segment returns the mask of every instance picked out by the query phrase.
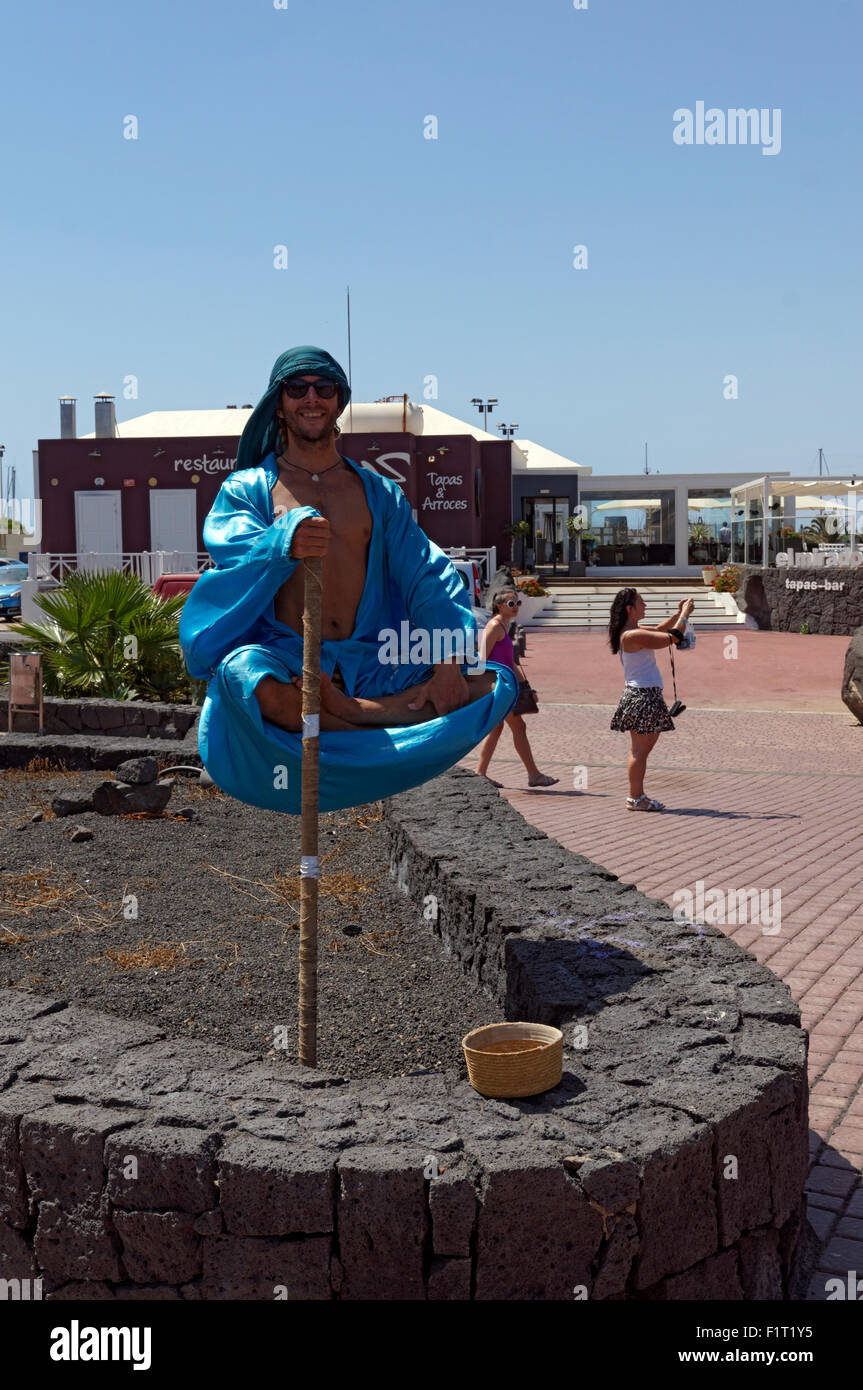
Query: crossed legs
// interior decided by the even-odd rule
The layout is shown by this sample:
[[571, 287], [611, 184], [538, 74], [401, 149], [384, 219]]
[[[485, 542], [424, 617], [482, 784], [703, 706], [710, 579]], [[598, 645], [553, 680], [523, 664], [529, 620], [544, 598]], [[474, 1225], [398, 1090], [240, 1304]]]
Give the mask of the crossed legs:
[[[427, 700], [419, 710], [409, 710], [408, 706], [415, 696], [415, 687], [391, 695], [373, 698], [360, 698], [349, 696], [337, 688], [326, 673], [321, 672], [321, 702], [320, 731], [353, 730], [374, 727], [400, 727], [422, 723], [438, 717], [434, 705]], [[264, 719], [290, 732], [301, 732], [302, 680], [296, 676], [289, 685], [271, 676], [264, 676], [254, 690]], [[468, 704], [490, 693], [494, 689], [495, 675], [491, 670], [467, 677]]]

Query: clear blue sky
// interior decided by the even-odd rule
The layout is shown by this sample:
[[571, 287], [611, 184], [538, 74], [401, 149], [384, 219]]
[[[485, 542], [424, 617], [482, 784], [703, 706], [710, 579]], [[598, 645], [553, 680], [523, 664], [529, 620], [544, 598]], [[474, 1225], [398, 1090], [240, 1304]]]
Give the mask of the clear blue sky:
[[[355, 399], [404, 392], [422, 402], [425, 376], [439, 377], [439, 408], [470, 419], [472, 395], [499, 397], [498, 420], [519, 422], [520, 433], [602, 472], [638, 471], [648, 439], [651, 464], [665, 471], [810, 469], [820, 444], [835, 475], [863, 464], [859, 409], [861, 368], [860, 8], [850, 0], [727, 0], [720, 6], [681, 0], [594, 0], [577, 12], [570, 1], [289, 0], [284, 11], [268, 0], [150, 0], [143, 6], [91, 0], [82, 7], [51, 1], [6, 9], [2, 25], [2, 210], [0, 214], [0, 435], [25, 493], [36, 438], [59, 434], [57, 396], [77, 395], [79, 432], [92, 429], [92, 394], [114, 391], [120, 420], [147, 411], [257, 402], [278, 352], [295, 343], [320, 343], [346, 362], [345, 285], [351, 284]], [[705, 106], [781, 108], [781, 153], [769, 157], [757, 146], [675, 145], [673, 112]], [[139, 377], [139, 400], [122, 399], [125, 375]], [[574, 245], [588, 246], [588, 270], [572, 269]], [[739, 377], [739, 400], [723, 399], [725, 375]], [[275, 245], [288, 245], [288, 270], [273, 269]], [[123, 139], [125, 116], [138, 117], [139, 139]], [[426, 116], [437, 116], [438, 140], [423, 138]]]

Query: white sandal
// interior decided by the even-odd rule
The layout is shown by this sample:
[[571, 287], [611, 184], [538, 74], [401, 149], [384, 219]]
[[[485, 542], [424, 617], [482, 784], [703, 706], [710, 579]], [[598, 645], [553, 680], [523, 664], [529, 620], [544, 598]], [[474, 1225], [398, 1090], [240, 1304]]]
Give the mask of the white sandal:
[[656, 800], [648, 798], [644, 792], [640, 797], [636, 798], [627, 797], [626, 801], [627, 809], [633, 811], [661, 811], [665, 809], [664, 804]]

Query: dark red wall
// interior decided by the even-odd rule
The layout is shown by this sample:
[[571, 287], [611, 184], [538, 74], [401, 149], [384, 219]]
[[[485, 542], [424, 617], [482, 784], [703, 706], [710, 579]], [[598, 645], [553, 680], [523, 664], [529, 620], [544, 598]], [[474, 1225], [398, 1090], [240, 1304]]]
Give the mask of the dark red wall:
[[[94, 490], [94, 478], [104, 478], [104, 487], [121, 491], [123, 546], [125, 552], [150, 550], [149, 495], [153, 478], [159, 488], [197, 487], [198, 550], [203, 550], [202, 525], [223, 480], [235, 465], [238, 437], [209, 438], [39, 440], [39, 492], [43, 506], [41, 550], [48, 552], [74, 553], [76, 548], [74, 493], [80, 490]], [[502, 529], [510, 520], [510, 446], [506, 440], [481, 442], [470, 436], [420, 436], [400, 434], [342, 434], [338, 449], [359, 464], [368, 463], [403, 487], [425, 533], [442, 546], [485, 546], [506, 544]], [[218, 447], [225, 451], [220, 458], [213, 453]], [[385, 457], [405, 453], [408, 459]], [[98, 449], [100, 457], [89, 456]]]

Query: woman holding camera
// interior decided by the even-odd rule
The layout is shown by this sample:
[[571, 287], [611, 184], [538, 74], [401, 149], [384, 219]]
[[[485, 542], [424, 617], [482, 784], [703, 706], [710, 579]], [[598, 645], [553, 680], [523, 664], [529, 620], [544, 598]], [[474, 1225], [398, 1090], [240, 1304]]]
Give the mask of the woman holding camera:
[[658, 811], [665, 809], [663, 804], [648, 797], [643, 790], [647, 758], [662, 732], [674, 730], [674, 725], [662, 694], [663, 681], [656, 660], [655, 651], [680, 644], [685, 624], [694, 606], [694, 599], [681, 600], [675, 614], [654, 627], [638, 627], [646, 612], [644, 600], [634, 587], [619, 590], [612, 604], [608, 633], [612, 652], [620, 655], [624, 671], [625, 689], [611, 722], [611, 730], [630, 732], [631, 748], [628, 760], [629, 796], [626, 803], [629, 810]]

